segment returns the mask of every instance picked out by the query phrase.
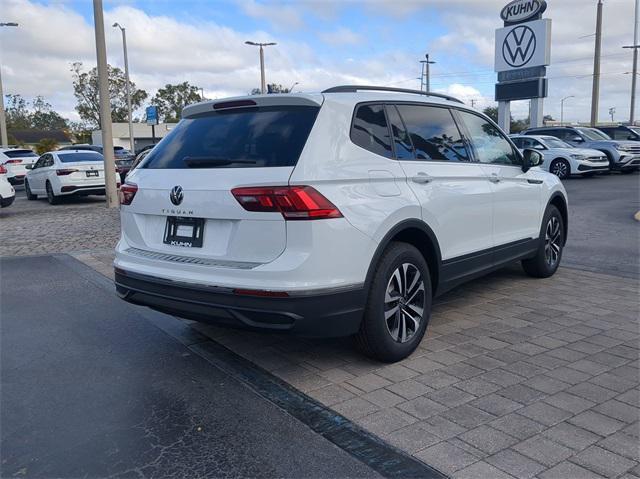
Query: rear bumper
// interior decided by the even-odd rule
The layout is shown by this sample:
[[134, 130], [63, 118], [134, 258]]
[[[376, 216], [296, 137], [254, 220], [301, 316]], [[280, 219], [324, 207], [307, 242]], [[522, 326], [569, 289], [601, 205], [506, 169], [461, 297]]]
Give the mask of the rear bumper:
[[15, 194], [13, 195], [8, 197], [4, 197], [0, 196], [0, 207], [4, 208], [9, 206], [14, 202], [15, 198]]
[[62, 185], [60, 189], [60, 194], [65, 195], [105, 195], [105, 186], [103, 185], [79, 186], [73, 185]]
[[217, 325], [273, 332], [286, 332], [305, 337], [332, 337], [347, 336], [357, 332], [361, 321], [365, 300], [365, 292], [362, 286], [347, 290], [343, 289], [330, 292], [297, 292], [295, 296], [283, 297], [266, 297], [234, 294], [232, 289], [182, 283], [129, 272], [116, 268], [115, 275], [116, 293], [124, 300], [134, 304], [144, 305], [161, 312], [193, 320]]

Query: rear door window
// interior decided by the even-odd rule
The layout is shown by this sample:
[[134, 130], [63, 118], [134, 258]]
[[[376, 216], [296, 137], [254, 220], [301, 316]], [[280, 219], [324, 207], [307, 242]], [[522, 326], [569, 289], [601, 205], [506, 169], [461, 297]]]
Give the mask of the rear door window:
[[468, 162], [470, 158], [465, 143], [449, 109], [424, 105], [418, 105], [398, 104], [398, 109], [415, 150], [415, 159], [422, 160]]
[[355, 113], [350, 134], [352, 142], [361, 147], [371, 152], [384, 157], [389, 158], [393, 158], [391, 143], [390, 134], [386, 118], [384, 108], [381, 104], [365, 104], [357, 106]]
[[415, 155], [412, 143], [408, 133], [396, 108], [394, 105], [387, 105], [386, 110], [393, 137], [395, 156], [397, 160], [411, 160], [415, 159]]
[[295, 166], [313, 126], [319, 107], [301, 106], [279, 106], [277, 107], [255, 107], [208, 113], [184, 119], [157, 145], [151, 151], [139, 167], [153, 169], [271, 167]]

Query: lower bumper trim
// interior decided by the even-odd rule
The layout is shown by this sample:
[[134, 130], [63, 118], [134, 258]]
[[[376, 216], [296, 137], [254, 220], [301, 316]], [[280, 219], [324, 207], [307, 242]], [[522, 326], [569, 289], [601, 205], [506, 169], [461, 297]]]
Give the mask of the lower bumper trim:
[[307, 337], [335, 337], [353, 335], [358, 331], [364, 307], [365, 297], [364, 288], [323, 294], [282, 297], [270, 297], [235, 295], [227, 288], [204, 288], [185, 283], [168, 281], [119, 269], [115, 271], [116, 291], [121, 298], [133, 304], [144, 305], [161, 312], [193, 320], [217, 325], [275, 332], [286, 332]]

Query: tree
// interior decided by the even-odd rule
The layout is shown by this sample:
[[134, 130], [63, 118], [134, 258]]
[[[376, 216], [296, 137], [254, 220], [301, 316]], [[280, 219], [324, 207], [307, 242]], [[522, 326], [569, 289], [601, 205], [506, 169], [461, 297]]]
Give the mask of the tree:
[[55, 150], [58, 146], [58, 142], [54, 139], [50, 138], [42, 138], [35, 146], [36, 154], [41, 155], [47, 152]]
[[[98, 84], [97, 67], [87, 72], [83, 71], [83, 66], [81, 62], [75, 62], [72, 66], [74, 95], [77, 101], [76, 110], [82, 120], [94, 127], [100, 127]], [[121, 69], [107, 65], [108, 71], [109, 94], [111, 109], [111, 118], [113, 122], [126, 122], [128, 117], [126, 86], [126, 76]], [[132, 113], [141, 106], [148, 95], [146, 91], [136, 88], [135, 83], [130, 82]]]
[[202, 101], [203, 99], [200, 93], [200, 88], [190, 84], [186, 81], [177, 85], [166, 84], [164, 88], [160, 88], [152, 100], [152, 104], [157, 107], [159, 118], [165, 122], [178, 122], [181, 116], [183, 108], [190, 104], [196, 103]]
[[31, 128], [30, 113], [28, 109], [27, 102], [20, 94], [11, 94], [7, 95], [7, 104], [5, 113], [7, 126], [8, 129], [27, 129]]
[[[290, 90], [288, 88], [284, 87], [280, 84], [277, 84], [273, 83], [271, 84], [267, 84], [267, 94], [282, 93], [290, 93]], [[261, 94], [261, 89], [259, 88], [255, 88], [251, 90], [250, 94], [252, 95], [256, 95]]]
[[53, 110], [51, 105], [42, 96], [38, 96], [32, 101], [33, 111], [31, 115], [31, 128], [43, 130], [62, 129], [67, 127], [67, 120], [65, 119], [59, 114]]
[[483, 113], [493, 120], [493, 121], [497, 123], [498, 121], [498, 108], [496, 107], [486, 107], [483, 111]]
[[[528, 128], [529, 124], [529, 120], [527, 117], [526, 119], [514, 120], [513, 115], [510, 118], [510, 133], [518, 133]], [[494, 122], [498, 123], [498, 107], [486, 107], [483, 111], [483, 113], [491, 118]]]

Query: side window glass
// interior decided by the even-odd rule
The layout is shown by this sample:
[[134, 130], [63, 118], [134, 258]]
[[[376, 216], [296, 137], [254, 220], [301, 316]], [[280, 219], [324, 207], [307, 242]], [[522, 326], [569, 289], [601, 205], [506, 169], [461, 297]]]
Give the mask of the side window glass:
[[471, 161], [464, 141], [450, 111], [446, 108], [417, 105], [397, 105], [398, 110], [405, 124], [415, 150], [416, 160], [450, 161], [465, 162]]
[[460, 111], [461, 115], [469, 133], [471, 143], [478, 161], [482, 163], [491, 164], [520, 165], [521, 161], [519, 156], [514, 150], [502, 132], [488, 121], [480, 116], [466, 112]]
[[43, 160], [44, 157], [40, 157], [36, 162], [34, 165], [32, 169], [36, 169], [42, 166]]
[[411, 160], [415, 159], [412, 143], [398, 112], [395, 106], [391, 105], [386, 106], [387, 115], [392, 132], [395, 149], [395, 155], [397, 160]]
[[351, 140], [357, 145], [367, 150], [384, 157], [388, 158], [392, 158], [392, 150], [390, 137], [384, 109], [382, 105], [367, 104], [358, 106], [355, 115], [351, 132]]
[[627, 132], [623, 130], [619, 129], [616, 129], [614, 133], [614, 139], [619, 140], [628, 140], [631, 135]]
[[516, 147], [520, 148], [524, 148], [528, 141], [528, 139], [522, 138], [512, 138], [512, 140], [516, 146]]

